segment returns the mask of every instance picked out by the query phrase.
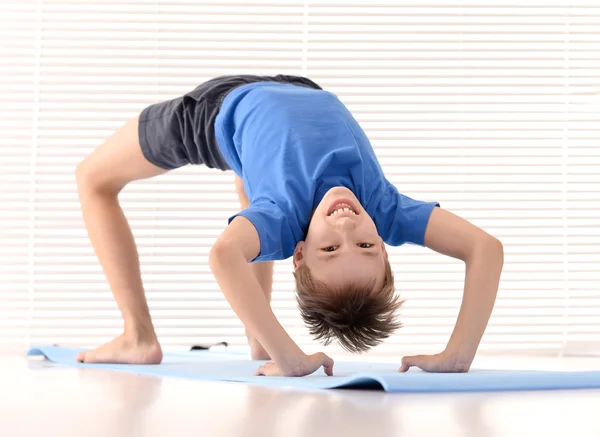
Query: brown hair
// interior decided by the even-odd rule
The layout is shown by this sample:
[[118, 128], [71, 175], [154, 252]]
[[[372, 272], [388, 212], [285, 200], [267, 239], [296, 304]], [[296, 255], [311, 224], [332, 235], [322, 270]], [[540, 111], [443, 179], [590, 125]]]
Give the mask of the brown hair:
[[378, 344], [402, 325], [395, 317], [403, 302], [395, 293], [393, 275], [389, 261], [385, 258], [385, 273], [383, 285], [380, 289], [374, 289], [374, 279], [365, 284], [350, 283], [340, 287], [332, 288], [312, 277], [309, 269], [305, 264], [301, 264], [294, 273], [297, 291], [297, 300], [301, 315], [310, 333], [326, 345], [330, 344], [333, 338], [337, 338], [343, 349], [352, 352], [363, 352]]

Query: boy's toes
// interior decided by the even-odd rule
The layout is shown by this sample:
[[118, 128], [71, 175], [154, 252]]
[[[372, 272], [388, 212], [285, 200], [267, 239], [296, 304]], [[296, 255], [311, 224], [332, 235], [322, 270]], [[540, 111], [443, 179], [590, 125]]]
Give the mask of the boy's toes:
[[76, 360], [77, 362], [84, 363], [85, 361], [85, 352], [81, 352], [77, 355]]

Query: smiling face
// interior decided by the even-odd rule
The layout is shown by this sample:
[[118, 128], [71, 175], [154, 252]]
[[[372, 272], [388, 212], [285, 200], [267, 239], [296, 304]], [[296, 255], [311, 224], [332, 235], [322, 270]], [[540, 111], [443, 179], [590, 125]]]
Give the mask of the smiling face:
[[334, 187], [327, 192], [313, 214], [308, 230], [305, 241], [298, 243], [294, 255], [294, 265], [296, 269], [302, 264], [308, 266], [314, 278], [332, 287], [342, 286], [347, 283], [365, 283], [375, 280], [375, 289], [382, 284], [385, 270], [384, 259], [388, 258], [384, 244], [376, 229], [374, 222], [351, 191], [344, 187]]

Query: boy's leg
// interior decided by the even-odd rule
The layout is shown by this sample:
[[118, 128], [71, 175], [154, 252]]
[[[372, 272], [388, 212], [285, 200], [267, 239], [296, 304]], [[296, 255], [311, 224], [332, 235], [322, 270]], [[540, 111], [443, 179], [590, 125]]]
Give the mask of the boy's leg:
[[[271, 298], [273, 279], [274, 262], [260, 262], [258, 263], [252, 263], [251, 268], [261, 287], [269, 302]], [[268, 354], [256, 339], [252, 333], [246, 330], [246, 333], [251, 350], [252, 359], [259, 360], [269, 360], [270, 358]], [[235, 178], [235, 184], [241, 207], [243, 209], [247, 208], [249, 204], [249, 201], [245, 193], [242, 180], [236, 175]]]
[[97, 349], [79, 354], [77, 360], [83, 362], [144, 363], [159, 363], [162, 359], [162, 352], [154, 331], [142, 285], [138, 255], [133, 236], [125, 216], [118, 202], [118, 193], [132, 180], [151, 178], [167, 171], [152, 164], [143, 156], [138, 137], [138, 116], [126, 123], [77, 166], [76, 175], [79, 196], [85, 224], [92, 244], [124, 319], [124, 330], [123, 334]]

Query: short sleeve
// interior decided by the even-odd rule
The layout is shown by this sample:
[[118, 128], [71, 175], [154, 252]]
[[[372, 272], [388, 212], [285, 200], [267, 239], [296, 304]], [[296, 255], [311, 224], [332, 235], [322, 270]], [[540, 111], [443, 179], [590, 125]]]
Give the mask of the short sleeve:
[[424, 246], [424, 241], [425, 233], [430, 216], [433, 209], [441, 205], [436, 202], [427, 202], [413, 199], [398, 192], [395, 186], [389, 182], [373, 216], [373, 218], [380, 236], [388, 245], [397, 246], [407, 243]]
[[274, 203], [265, 201], [260, 203], [251, 203], [249, 207], [230, 217], [228, 223], [238, 216], [242, 216], [246, 218], [253, 224], [257, 231], [260, 242], [260, 251], [258, 255], [252, 262], [258, 262], [271, 261], [285, 259], [293, 255], [296, 242], [286, 216]]

